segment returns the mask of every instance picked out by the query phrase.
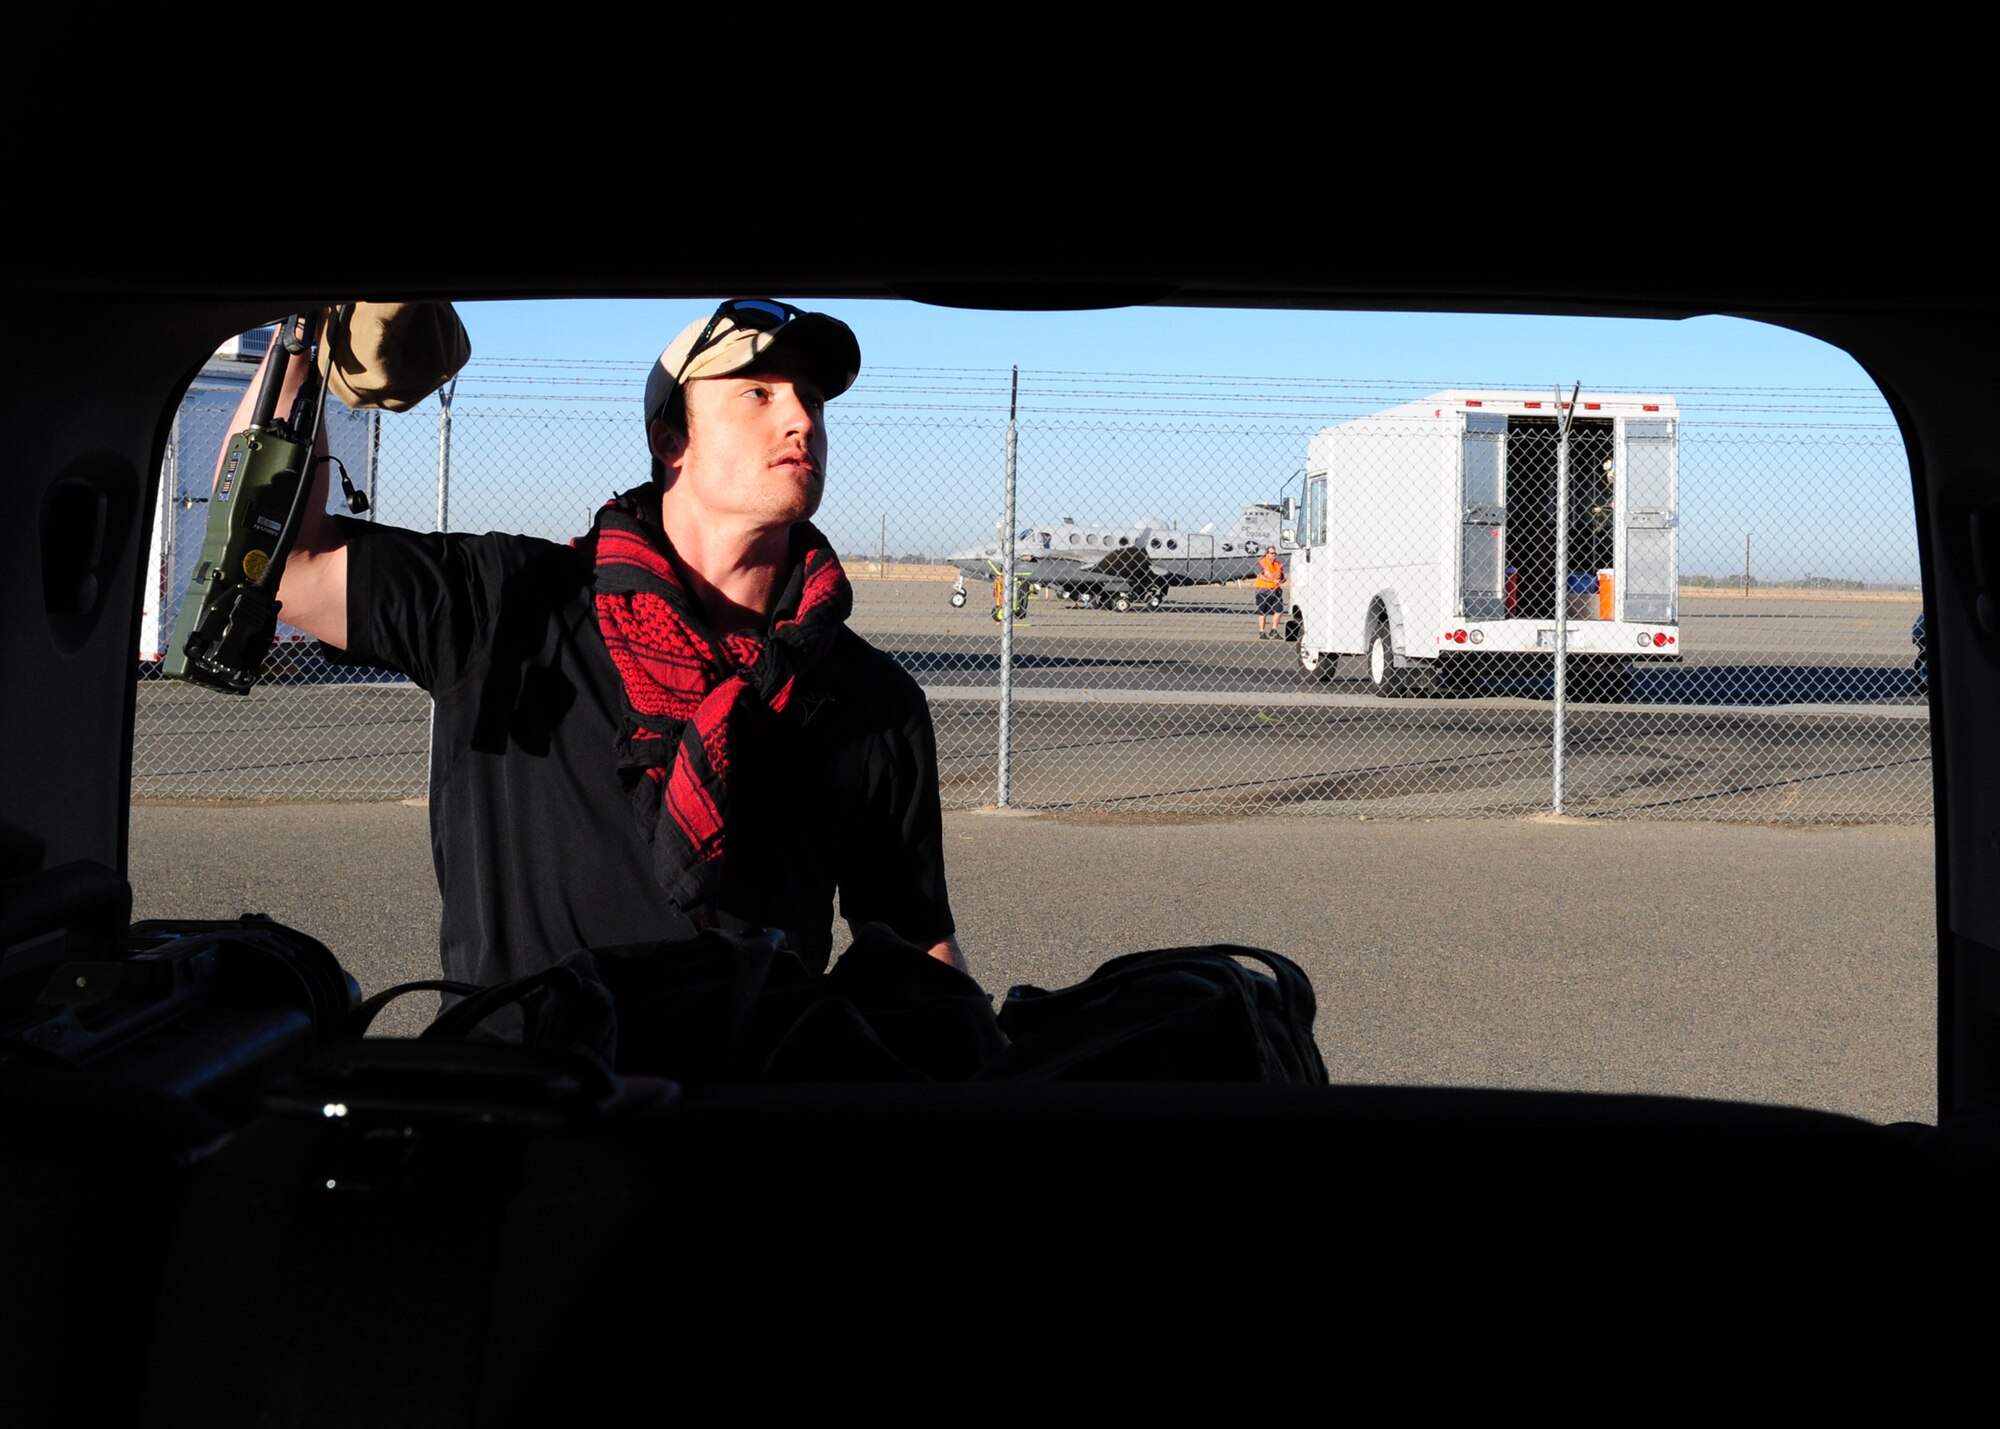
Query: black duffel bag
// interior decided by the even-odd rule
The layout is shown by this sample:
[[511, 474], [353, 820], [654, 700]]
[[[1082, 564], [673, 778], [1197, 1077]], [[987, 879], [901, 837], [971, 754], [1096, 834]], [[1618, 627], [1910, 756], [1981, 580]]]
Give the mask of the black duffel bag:
[[1081, 983], [1051, 991], [1028, 985], [1010, 987], [997, 1018], [1009, 1046], [980, 1069], [979, 1079], [1060, 1080], [1155, 1080], [1325, 1084], [1330, 1080], [1312, 1033], [1317, 1004], [1310, 982], [1297, 963], [1268, 950], [1232, 945], [1208, 945], [1136, 952], [1107, 961]]

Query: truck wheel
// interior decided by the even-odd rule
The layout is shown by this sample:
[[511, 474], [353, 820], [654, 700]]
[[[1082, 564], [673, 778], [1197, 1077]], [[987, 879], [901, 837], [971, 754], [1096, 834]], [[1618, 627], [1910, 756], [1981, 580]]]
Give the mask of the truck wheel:
[[1301, 670], [1308, 680], [1324, 684], [1334, 676], [1337, 661], [1336, 654], [1328, 651], [1312, 651], [1303, 638], [1303, 629], [1301, 624], [1294, 638], [1298, 640], [1297, 649]]
[[1386, 622], [1378, 622], [1371, 635], [1368, 651], [1369, 675], [1371, 687], [1377, 696], [1387, 696], [1395, 693], [1400, 682], [1399, 673], [1394, 664], [1393, 646], [1389, 627]]
[[1120, 613], [1129, 612], [1132, 606], [1132, 602], [1128, 593], [1120, 592], [1113, 597], [1112, 601], [1113, 609]]

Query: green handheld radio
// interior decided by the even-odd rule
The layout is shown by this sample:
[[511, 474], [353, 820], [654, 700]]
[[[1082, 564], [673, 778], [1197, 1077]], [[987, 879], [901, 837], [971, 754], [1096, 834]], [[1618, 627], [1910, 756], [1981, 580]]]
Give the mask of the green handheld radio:
[[324, 396], [316, 361], [287, 421], [273, 417], [290, 356], [316, 349], [324, 314], [312, 314], [299, 335], [300, 317], [289, 319], [274, 338], [249, 426], [232, 437], [211, 496], [202, 552], [185, 591], [162, 669], [165, 675], [241, 695], [253, 688], [275, 640], [280, 604], [276, 595], [288, 553], [297, 535], [303, 496], [313, 488], [310, 473]]

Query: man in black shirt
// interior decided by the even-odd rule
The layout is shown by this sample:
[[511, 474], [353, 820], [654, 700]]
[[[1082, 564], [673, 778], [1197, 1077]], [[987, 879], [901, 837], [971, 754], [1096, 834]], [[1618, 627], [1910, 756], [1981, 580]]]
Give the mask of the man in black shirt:
[[323, 491], [313, 502], [279, 589], [284, 620], [358, 660], [403, 670], [436, 700], [431, 777], [432, 849], [443, 898], [442, 955], [446, 976], [488, 985], [547, 965], [572, 949], [687, 936], [702, 927], [781, 929], [808, 966], [826, 966], [835, 894], [849, 923], [877, 922], [962, 969], [944, 878], [934, 736], [924, 695], [904, 670], [845, 627], [852, 597], [837, 559], [810, 521], [823, 493], [828, 449], [823, 407], [859, 374], [858, 344], [838, 320], [759, 300], [733, 300], [688, 326], [662, 354], [647, 383], [645, 415], [653, 479], [606, 504], [587, 535], [568, 545], [509, 535], [421, 534], [324, 515]]

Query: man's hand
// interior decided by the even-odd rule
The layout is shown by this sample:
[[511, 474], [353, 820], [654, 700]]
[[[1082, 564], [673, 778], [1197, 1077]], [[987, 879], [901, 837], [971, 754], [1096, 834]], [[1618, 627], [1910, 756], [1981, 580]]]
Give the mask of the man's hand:
[[925, 950], [929, 956], [965, 972], [969, 972], [963, 953], [953, 935]]

